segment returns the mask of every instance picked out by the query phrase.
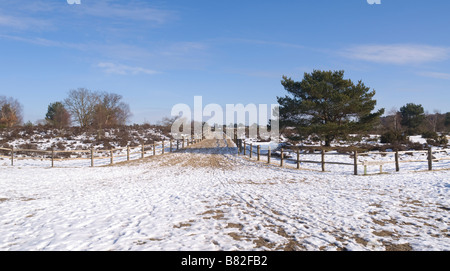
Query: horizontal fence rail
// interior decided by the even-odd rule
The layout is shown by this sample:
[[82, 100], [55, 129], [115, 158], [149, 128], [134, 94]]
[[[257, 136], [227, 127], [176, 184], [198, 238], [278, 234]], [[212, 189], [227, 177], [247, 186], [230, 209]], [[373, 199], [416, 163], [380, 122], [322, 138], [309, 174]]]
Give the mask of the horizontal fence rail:
[[[238, 149], [238, 154], [245, 156], [253, 160], [259, 161], [274, 165], [278, 165], [281, 167], [302, 169], [301, 164], [313, 164], [320, 165], [322, 172], [326, 172], [326, 164], [334, 165], [349, 166], [353, 166], [353, 174], [358, 175], [359, 166], [364, 167], [364, 175], [368, 175], [368, 167], [373, 166], [379, 166], [381, 174], [383, 172], [383, 165], [395, 165], [395, 171], [400, 171], [400, 164], [411, 163], [427, 163], [429, 171], [433, 170], [433, 167], [436, 163], [450, 160], [450, 149], [438, 149], [434, 150], [430, 146], [427, 150], [411, 151], [413, 150], [403, 151], [381, 152], [359, 152], [354, 150], [341, 153], [335, 151], [342, 151], [342, 148], [336, 149], [331, 148], [321, 149], [321, 147], [314, 148], [310, 147], [305, 148], [297, 147], [294, 150], [281, 148], [275, 151], [271, 150], [270, 146], [262, 153], [261, 146], [250, 143], [242, 142], [242, 147]], [[331, 161], [326, 158], [330, 156], [346, 156], [351, 158], [349, 162], [345, 162]], [[364, 160], [364, 157], [374, 156], [377, 155], [385, 157], [392, 156], [390, 160]], [[400, 155], [413, 155], [422, 153], [423, 159], [400, 159]], [[445, 157], [436, 158], [433, 155], [439, 153], [444, 153]], [[317, 156], [318, 160], [312, 160], [310, 156]], [[286, 157], [287, 153], [294, 154], [293, 157]], [[310, 159], [303, 159], [306, 155]]]
[[118, 158], [126, 158], [126, 161], [141, 159], [152, 156], [160, 155], [188, 147], [193, 144], [199, 143], [202, 139], [182, 139], [178, 140], [167, 140], [156, 143], [144, 145], [144, 144], [132, 147], [128, 146], [127, 147], [113, 148], [106, 150], [90, 148], [91, 149], [77, 150], [38, 150], [34, 149], [6, 148], [0, 147], [0, 158], [9, 159], [11, 162], [11, 166], [14, 166], [14, 162], [20, 160], [31, 160], [50, 161], [51, 167], [55, 167], [55, 162], [82, 160], [80, 161], [90, 161], [90, 166], [94, 168], [96, 160], [109, 160], [109, 164], [114, 164]]
[[[271, 150], [270, 146], [263, 150], [260, 145], [249, 144], [242, 140], [238, 145], [238, 155], [242, 155], [253, 160], [286, 168], [309, 169], [302, 166], [310, 164], [320, 166], [320, 171], [327, 171], [327, 165], [346, 166], [353, 166], [353, 175], [358, 175], [361, 167], [364, 171], [364, 176], [368, 174], [368, 168], [379, 167], [379, 173], [386, 173], [382, 167], [390, 167], [399, 172], [402, 164], [419, 163], [427, 164], [427, 169], [431, 171], [437, 163], [450, 161], [450, 153], [450, 149], [432, 149], [415, 151], [361, 152], [354, 150], [349, 150], [315, 147], [296, 147]], [[151, 144], [107, 149], [102, 150], [93, 148], [81, 150], [43, 150], [0, 147], [0, 158], [10, 160], [13, 167], [16, 160], [35, 160], [48, 161], [52, 168], [56, 162], [71, 161], [86, 161], [92, 167], [96, 166], [98, 160], [106, 160], [103, 165], [113, 164], [118, 162], [135, 160], [163, 154], [188, 147], [192, 144], [199, 143], [201, 139], [185, 139], [181, 140], [167, 140]], [[337, 157], [347, 156], [346, 161], [333, 161], [332, 156]], [[415, 155], [419, 155], [419, 159], [407, 159]], [[435, 157], [436, 154], [444, 154], [439, 157]], [[375, 161], [373, 156], [378, 156]]]

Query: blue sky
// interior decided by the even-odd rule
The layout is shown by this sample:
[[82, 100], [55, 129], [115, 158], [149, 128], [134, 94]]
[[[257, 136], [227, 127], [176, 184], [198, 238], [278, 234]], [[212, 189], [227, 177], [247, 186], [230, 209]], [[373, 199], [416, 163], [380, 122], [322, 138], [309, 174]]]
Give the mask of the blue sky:
[[287, 95], [280, 82], [283, 75], [300, 81], [305, 73], [315, 70], [345, 70], [345, 77], [356, 81], [361, 80], [368, 86], [376, 90], [377, 108], [399, 108], [409, 102], [422, 104], [430, 113], [437, 109], [443, 113], [450, 111], [450, 36], [448, 31], [450, 24], [450, 2], [446, 0], [382, 0], [380, 5], [369, 5], [366, 0], [285, 0], [271, 1], [197, 0], [145, 1], [81, 0], [81, 5], [69, 5], [66, 0], [1, 0], [0, 5], [0, 95], [17, 98], [24, 108], [24, 121], [44, 119], [48, 104], [65, 99], [69, 90], [81, 87], [121, 94], [134, 112], [130, 123], [155, 122], [170, 114], [172, 107], [179, 103], [193, 104], [194, 96], [203, 96], [203, 104], [276, 104], [276, 97]]

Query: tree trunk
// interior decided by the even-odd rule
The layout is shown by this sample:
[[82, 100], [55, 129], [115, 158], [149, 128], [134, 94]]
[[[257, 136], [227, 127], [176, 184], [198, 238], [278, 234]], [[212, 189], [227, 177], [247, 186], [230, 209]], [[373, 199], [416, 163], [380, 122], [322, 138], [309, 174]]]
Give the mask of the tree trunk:
[[325, 136], [325, 141], [324, 139], [325, 143], [325, 147], [329, 147], [331, 146], [331, 142], [334, 140], [335, 136], [332, 136], [329, 135]]

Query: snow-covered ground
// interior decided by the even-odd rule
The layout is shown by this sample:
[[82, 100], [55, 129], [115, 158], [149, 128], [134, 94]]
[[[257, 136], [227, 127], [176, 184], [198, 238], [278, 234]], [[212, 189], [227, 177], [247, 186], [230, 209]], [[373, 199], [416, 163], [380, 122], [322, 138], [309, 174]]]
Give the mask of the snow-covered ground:
[[8, 166], [0, 166], [0, 250], [343, 250], [450, 250], [450, 171], [416, 172], [405, 172], [367, 176], [354, 176], [343, 171], [323, 172], [289, 169], [252, 161], [236, 154], [236, 148], [226, 140], [206, 141], [190, 149], [113, 166], [60, 168]]
[[[371, 152], [359, 153], [358, 158], [358, 174], [364, 174], [364, 168], [363, 164], [367, 163], [366, 174], [375, 174], [380, 173], [380, 164], [383, 164], [381, 169], [383, 173], [391, 173], [396, 171], [395, 160], [395, 152], [391, 150], [384, 152]], [[399, 151], [399, 163], [400, 171], [407, 172], [428, 170], [428, 150], [420, 151]], [[352, 174], [354, 173], [354, 162], [353, 153], [340, 153], [337, 151], [327, 151], [325, 157], [326, 164], [325, 169], [330, 172]], [[246, 147], [246, 155], [249, 156], [250, 152], [250, 148], [249, 144], [252, 144], [252, 155], [253, 161], [257, 156], [257, 146], [260, 146], [261, 161], [268, 161], [267, 155], [270, 147], [272, 156], [276, 155], [280, 156], [280, 149], [277, 143], [271, 142], [266, 142], [248, 141]], [[306, 150], [300, 151], [300, 161], [306, 161], [299, 164], [302, 169], [317, 170], [321, 171], [321, 159], [320, 146], [317, 146], [318, 149], [313, 154]], [[433, 169], [437, 170], [450, 169], [450, 149], [434, 147], [432, 154], [434, 158], [433, 163]], [[288, 168], [296, 168], [297, 152], [285, 147], [284, 153], [285, 161], [284, 165]], [[275, 156], [271, 158], [272, 164], [279, 165], [281, 160]], [[344, 163], [348, 165], [337, 164], [339, 163]]]

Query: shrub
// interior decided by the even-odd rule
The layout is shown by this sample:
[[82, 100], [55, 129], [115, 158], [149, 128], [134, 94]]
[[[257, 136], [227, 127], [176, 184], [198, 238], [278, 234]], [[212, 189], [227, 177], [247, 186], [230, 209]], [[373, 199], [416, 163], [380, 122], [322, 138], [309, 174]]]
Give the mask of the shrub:
[[416, 142], [409, 142], [407, 145], [407, 149], [410, 150], [423, 150], [425, 149], [424, 144], [423, 144]]
[[422, 133], [422, 138], [429, 139], [438, 140], [439, 137], [437, 133], [432, 131], [426, 131]]
[[439, 144], [442, 145], [448, 145], [449, 142], [446, 135], [441, 135], [439, 138]]
[[65, 150], [66, 148], [65, 143], [61, 141], [60, 141], [56, 143], [56, 146], [58, 150]]
[[37, 150], [38, 148], [37, 144], [29, 143], [25, 143], [20, 145], [17, 147], [20, 149]]
[[408, 141], [406, 135], [402, 133], [395, 131], [389, 131], [381, 135], [380, 140], [381, 143], [392, 143], [390, 144], [399, 143], [407, 143]]
[[427, 143], [430, 145], [437, 146], [446, 146], [448, 144], [448, 140], [445, 134], [440, 136], [435, 137], [437, 138], [427, 139]]

